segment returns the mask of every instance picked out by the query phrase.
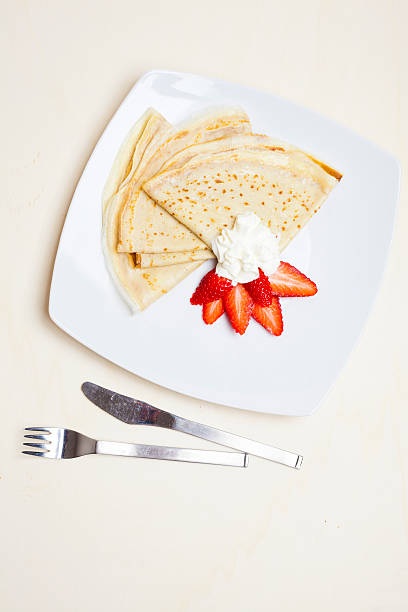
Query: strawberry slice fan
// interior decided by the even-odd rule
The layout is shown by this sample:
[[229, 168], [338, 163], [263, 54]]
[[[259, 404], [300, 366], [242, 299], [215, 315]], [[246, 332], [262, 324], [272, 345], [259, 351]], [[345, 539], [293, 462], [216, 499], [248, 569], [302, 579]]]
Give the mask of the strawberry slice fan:
[[231, 280], [216, 274], [216, 267], [206, 274], [201, 281], [190, 300], [191, 305], [203, 305], [203, 319], [206, 324], [212, 324], [225, 313], [226, 313], [234, 330], [240, 335], [244, 334], [252, 317], [270, 333], [275, 336], [281, 335], [283, 331], [283, 322], [280, 297], [305, 297], [315, 295], [317, 291], [316, 284], [301, 272], [293, 266], [285, 262], [281, 262], [275, 273], [269, 277], [259, 268], [259, 277], [248, 283], [233, 286]]

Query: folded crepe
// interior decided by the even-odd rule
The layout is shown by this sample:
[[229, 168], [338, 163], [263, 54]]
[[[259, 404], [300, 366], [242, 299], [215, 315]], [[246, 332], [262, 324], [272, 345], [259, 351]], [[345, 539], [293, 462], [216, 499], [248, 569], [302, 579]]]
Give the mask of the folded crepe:
[[[217, 152], [233, 150], [240, 148], [264, 147], [268, 150], [280, 149], [280, 141], [274, 141], [266, 135], [256, 135], [249, 133], [228, 135], [202, 144], [191, 145], [185, 148], [168, 159], [162, 166], [162, 171], [175, 168], [180, 167], [193, 158], [198, 159], [200, 155], [206, 155]], [[172, 252], [152, 253], [135, 253], [134, 261], [138, 267], [145, 268], [178, 263], [212, 259], [215, 255], [208, 249], [197, 246], [193, 250]], [[166, 212], [165, 221], [172, 223], [172, 218]], [[164, 216], [161, 210], [160, 218]]]
[[163, 208], [192, 231], [210, 248], [213, 240], [223, 229], [232, 227], [237, 215], [250, 211], [256, 213], [271, 231], [280, 235], [280, 245], [281, 251], [320, 207], [342, 175], [293, 147], [282, 143], [272, 150], [249, 148], [196, 156], [180, 167], [166, 170], [158, 174], [143, 185], [145, 192]]
[[192, 251], [171, 253], [162, 253], [146, 254], [148, 253], [135, 254], [135, 258], [134, 260], [135, 266], [142, 268], [148, 268], [173, 265], [179, 263], [196, 261], [203, 262], [203, 261], [215, 258], [215, 256], [210, 249], [201, 249], [196, 251]]
[[107, 265], [118, 290], [133, 310], [143, 309], [169, 290], [213, 254], [210, 249], [212, 239], [224, 228], [232, 225], [238, 213], [253, 210], [275, 232], [280, 232], [282, 249], [320, 206], [341, 175], [326, 165], [292, 146], [262, 135], [251, 135], [248, 117], [240, 110], [232, 109], [213, 111], [188, 123], [176, 130], [158, 113], [150, 108], [132, 128], [117, 155], [103, 192], [103, 246]]
[[151, 149], [155, 150], [169, 130], [169, 125], [166, 120], [150, 108], [139, 120], [131, 130], [120, 149], [117, 155], [105, 186], [102, 199], [103, 209], [103, 230], [102, 235], [103, 249], [107, 266], [113, 280], [120, 294], [132, 310], [142, 310], [173, 287], [201, 264], [201, 261], [144, 269], [136, 268], [134, 257], [126, 253], [118, 253], [117, 248], [119, 233], [119, 222], [127, 192], [132, 189], [139, 173], [143, 171], [144, 166], [150, 157]]
[[181, 167], [194, 158], [197, 162], [201, 158], [214, 154], [240, 149], [249, 149], [282, 150], [280, 151], [295, 149], [286, 143], [272, 138], [267, 135], [248, 133], [236, 134], [207, 142], [193, 145], [182, 150], [168, 159], [161, 169], [161, 172]]
[[193, 145], [219, 139], [236, 134], [250, 133], [251, 128], [248, 116], [241, 109], [229, 108], [224, 108], [215, 110], [185, 123], [180, 127], [169, 132], [156, 149], [144, 166], [143, 171], [138, 174], [137, 180], [133, 182], [132, 188], [126, 191], [120, 223], [120, 234], [118, 244], [118, 252], [139, 253], [194, 252], [199, 249], [205, 249], [206, 245], [181, 222], [155, 203], [142, 188], [143, 183], [159, 172], [164, 164], [176, 154]]
[[112, 196], [121, 191], [122, 205], [126, 202], [125, 198], [127, 197], [152, 154], [165, 136], [172, 128], [171, 124], [161, 115], [150, 107], [139, 120], [131, 129], [121, 146], [114, 161], [111, 171], [105, 184], [102, 196], [103, 206], [104, 210]]

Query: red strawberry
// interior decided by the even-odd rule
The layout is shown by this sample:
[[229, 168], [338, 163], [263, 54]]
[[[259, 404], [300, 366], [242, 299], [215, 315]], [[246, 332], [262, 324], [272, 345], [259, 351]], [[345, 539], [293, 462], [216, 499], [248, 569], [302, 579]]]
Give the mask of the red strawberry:
[[243, 336], [249, 323], [253, 307], [253, 300], [242, 284], [237, 284], [236, 286], [231, 288], [223, 297], [224, 306], [230, 321], [235, 331]]
[[278, 297], [274, 297], [271, 305], [264, 307], [255, 303], [252, 314], [253, 318], [272, 334], [277, 336], [281, 335], [283, 328], [283, 323], [280, 303]]
[[214, 268], [204, 276], [199, 285], [190, 299], [191, 304], [196, 305], [200, 305], [219, 299], [227, 291], [231, 288], [231, 280], [217, 275]]
[[281, 262], [276, 272], [268, 278], [269, 279], [274, 295], [281, 297], [296, 297], [311, 296], [317, 293], [317, 289], [316, 284], [294, 267], [285, 262]]
[[273, 300], [274, 294], [268, 278], [259, 267], [259, 277], [244, 285], [248, 292], [249, 292], [255, 303], [259, 304], [263, 306], [267, 306], [271, 304]]
[[224, 307], [222, 299], [219, 299], [211, 302], [209, 302], [203, 305], [203, 319], [206, 324], [213, 324], [224, 312]]

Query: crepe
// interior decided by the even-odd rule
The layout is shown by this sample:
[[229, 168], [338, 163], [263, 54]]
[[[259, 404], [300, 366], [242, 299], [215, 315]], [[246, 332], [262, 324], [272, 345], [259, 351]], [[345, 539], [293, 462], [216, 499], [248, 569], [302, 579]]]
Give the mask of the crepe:
[[335, 171], [328, 172], [326, 166], [291, 146], [282, 147], [283, 150], [243, 149], [195, 157], [179, 168], [166, 170], [145, 183], [143, 188], [150, 197], [198, 236], [210, 248], [213, 239], [225, 228], [231, 228], [237, 215], [251, 211], [257, 214], [265, 225], [274, 233], [280, 234], [280, 248], [283, 249], [319, 208], [338, 181]]
[[215, 257], [211, 250], [207, 249], [200, 249], [195, 251], [180, 252], [174, 253], [166, 253], [148, 254], [144, 253], [140, 254], [135, 254], [135, 266], [142, 268], [147, 268], [173, 265], [178, 263], [198, 261], [201, 262], [215, 258]]
[[138, 253], [193, 252], [199, 249], [205, 249], [206, 245], [193, 233], [188, 230], [185, 225], [161, 208], [157, 206], [141, 188], [143, 183], [155, 175], [170, 158], [181, 151], [195, 144], [219, 139], [234, 134], [250, 133], [250, 124], [247, 115], [240, 109], [228, 109], [222, 108], [208, 113], [184, 124], [167, 135], [145, 166], [143, 171], [132, 189], [127, 191], [120, 223], [120, 235], [118, 245], [118, 252]]
[[244, 133], [246, 134], [236, 134], [217, 139], [209, 142], [197, 144], [186, 148], [169, 158], [165, 164], [161, 167], [161, 172], [182, 167], [194, 158], [197, 162], [201, 158], [214, 154], [240, 149], [252, 149], [279, 150], [283, 151], [288, 150], [290, 146], [283, 142], [262, 134]]
[[150, 147], [155, 149], [169, 129], [169, 124], [157, 113], [150, 108], [132, 128], [120, 149], [114, 163], [104, 189], [102, 201], [103, 207], [103, 230], [102, 241], [106, 264], [113, 280], [120, 294], [133, 311], [144, 309], [179, 282], [200, 265], [202, 261], [153, 268], [146, 270], [136, 268], [134, 258], [128, 254], [118, 252], [117, 247], [119, 232], [119, 223], [126, 191], [132, 188], [132, 182], [142, 170], [147, 160], [145, 154], [149, 154]]
[[121, 146], [114, 161], [111, 171], [105, 184], [102, 196], [103, 208], [105, 208], [108, 201], [120, 190], [123, 198], [131, 191], [132, 187], [138, 176], [142, 172], [152, 153], [165, 136], [172, 128], [171, 124], [167, 122], [165, 118], [150, 107], [135, 125], [131, 129]]

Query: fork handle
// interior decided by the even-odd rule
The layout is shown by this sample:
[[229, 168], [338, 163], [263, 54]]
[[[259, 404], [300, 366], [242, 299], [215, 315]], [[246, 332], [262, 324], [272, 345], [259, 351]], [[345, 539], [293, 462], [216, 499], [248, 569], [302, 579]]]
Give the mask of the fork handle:
[[247, 467], [248, 463], [248, 457], [246, 453], [182, 448], [126, 443], [107, 441], [97, 441], [96, 444], [95, 454], [100, 454], [124, 456], [140, 458], [155, 459], [219, 465], [238, 467]]

